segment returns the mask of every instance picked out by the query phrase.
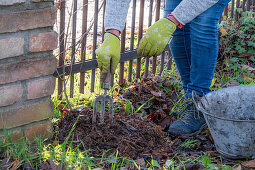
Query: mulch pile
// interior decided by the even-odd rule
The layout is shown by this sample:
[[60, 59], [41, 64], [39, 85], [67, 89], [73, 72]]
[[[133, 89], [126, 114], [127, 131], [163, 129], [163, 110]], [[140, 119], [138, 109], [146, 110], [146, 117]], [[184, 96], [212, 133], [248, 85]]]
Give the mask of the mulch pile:
[[134, 159], [142, 157], [144, 158], [153, 155], [157, 156], [161, 155], [165, 155], [170, 152], [172, 152], [171, 145], [170, 141], [166, 140], [166, 134], [162, 132], [161, 128], [153, 123], [148, 119], [143, 119], [135, 115], [122, 115], [114, 118], [114, 121], [112, 122], [106, 119], [104, 124], [92, 123], [92, 111], [85, 108], [80, 114], [78, 121], [77, 120], [79, 113], [74, 111], [67, 114], [59, 123], [59, 130], [58, 137], [60, 142], [65, 140], [72, 128], [75, 122], [77, 121], [75, 128], [72, 133], [73, 133], [76, 141], [76, 137], [84, 143], [85, 149], [89, 151], [93, 156], [101, 156], [104, 151], [110, 151], [114, 152], [117, 148], [120, 156], [125, 156]]
[[181, 96], [180, 92], [177, 91], [173, 85], [171, 80], [169, 79], [171, 78], [165, 78], [155, 77], [152, 79], [142, 80], [142, 81], [126, 89], [123, 93], [122, 97], [131, 101], [135, 109], [136, 110], [140, 108], [140, 110], [136, 113], [142, 113], [144, 117], [145, 116], [148, 116], [155, 124], [159, 125], [164, 129], [162, 130], [166, 131], [168, 127], [172, 122], [176, 120], [170, 113], [170, 112], [178, 97], [176, 96]]

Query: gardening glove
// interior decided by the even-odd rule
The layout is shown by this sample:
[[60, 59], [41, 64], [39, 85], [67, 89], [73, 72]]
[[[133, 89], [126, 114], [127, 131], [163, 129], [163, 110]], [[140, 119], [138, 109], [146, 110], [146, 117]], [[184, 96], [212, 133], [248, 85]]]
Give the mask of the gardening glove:
[[[95, 52], [97, 56], [98, 68], [99, 66], [100, 72], [100, 80], [101, 84], [104, 82], [107, 74], [108, 69], [112, 69], [110, 71], [112, 75], [114, 73], [116, 69], [120, 59], [120, 39], [115, 35], [111, 33], [105, 33], [104, 36], [104, 41], [103, 43]], [[112, 68], [109, 68], [110, 67]]]
[[141, 40], [139, 43], [138, 51], [138, 55], [146, 57], [157, 56], [162, 53], [165, 47], [169, 41], [172, 35], [176, 29], [176, 25], [173, 22], [166, 18], [162, 18], [156, 22], [148, 29], [146, 34], [145, 35]]

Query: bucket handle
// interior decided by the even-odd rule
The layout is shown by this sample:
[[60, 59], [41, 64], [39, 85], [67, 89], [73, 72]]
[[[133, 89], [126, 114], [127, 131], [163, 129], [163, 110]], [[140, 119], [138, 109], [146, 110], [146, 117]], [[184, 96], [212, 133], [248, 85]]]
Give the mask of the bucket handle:
[[[195, 91], [192, 91], [192, 97], [193, 103], [194, 103], [197, 110], [202, 112], [205, 113], [206, 112], [205, 109], [198, 104], [198, 100], [195, 100], [195, 98], [200, 99], [200, 98], [196, 93]], [[200, 100], [202, 106], [204, 106], [204, 103], [203, 105], [202, 100]]]

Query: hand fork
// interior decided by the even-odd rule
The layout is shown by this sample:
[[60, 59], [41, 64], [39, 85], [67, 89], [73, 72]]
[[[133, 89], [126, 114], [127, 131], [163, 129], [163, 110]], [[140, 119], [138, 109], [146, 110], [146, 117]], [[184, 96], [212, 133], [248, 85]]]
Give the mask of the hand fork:
[[113, 101], [111, 97], [107, 95], [107, 90], [109, 90], [110, 84], [109, 86], [110, 78], [110, 74], [111, 76], [110, 69], [109, 69], [107, 73], [106, 78], [103, 84], [103, 89], [105, 90], [104, 94], [99, 96], [94, 100], [93, 107], [93, 115], [92, 122], [95, 123], [96, 123], [97, 115], [97, 104], [100, 103], [101, 105], [100, 119], [100, 123], [102, 124], [104, 123], [105, 107], [107, 100], [109, 103], [109, 117], [112, 122], [113, 120]]

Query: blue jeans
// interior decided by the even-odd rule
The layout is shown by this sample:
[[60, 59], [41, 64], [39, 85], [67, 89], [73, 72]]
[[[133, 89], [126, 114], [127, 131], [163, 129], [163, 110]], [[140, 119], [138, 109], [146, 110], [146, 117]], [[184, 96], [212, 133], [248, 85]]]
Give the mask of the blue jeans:
[[[186, 97], [191, 97], [191, 92], [194, 91], [201, 96], [210, 92], [210, 86], [212, 81], [217, 59], [218, 53], [218, 33], [217, 24], [219, 17], [230, 0], [219, 0], [219, 2], [198, 16], [189, 23], [184, 25], [182, 29], [177, 28], [174, 34], [170, 43], [170, 48], [177, 67], [182, 80], [183, 87], [186, 92]], [[164, 17], [168, 14], [170, 14], [182, 0], [167, 0], [165, 8]]]

